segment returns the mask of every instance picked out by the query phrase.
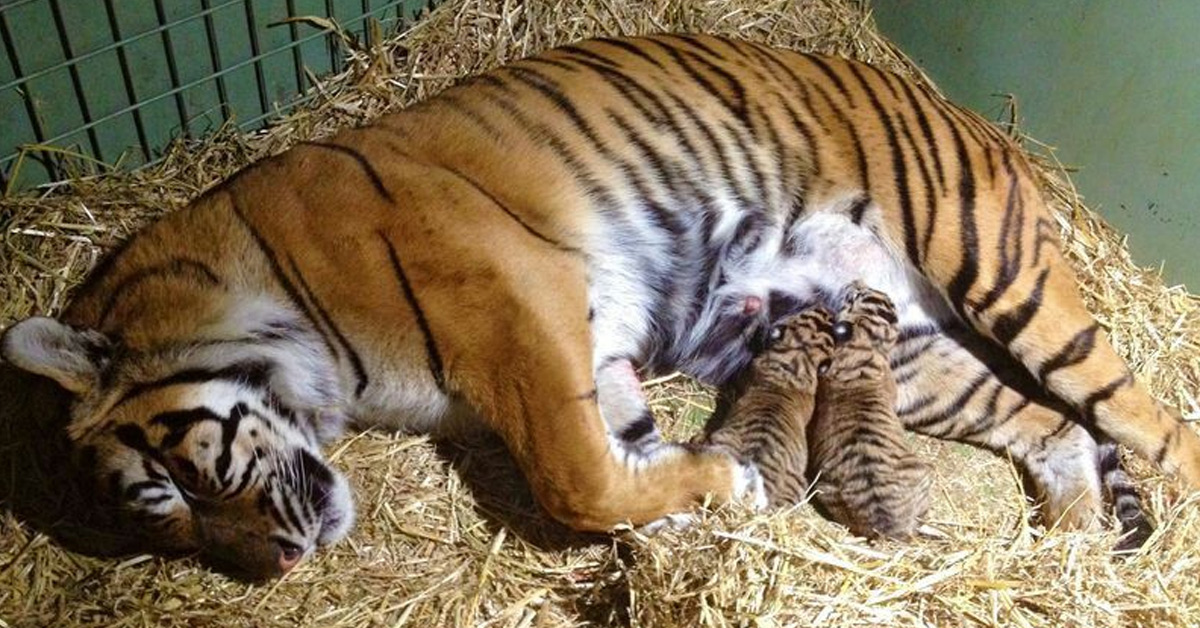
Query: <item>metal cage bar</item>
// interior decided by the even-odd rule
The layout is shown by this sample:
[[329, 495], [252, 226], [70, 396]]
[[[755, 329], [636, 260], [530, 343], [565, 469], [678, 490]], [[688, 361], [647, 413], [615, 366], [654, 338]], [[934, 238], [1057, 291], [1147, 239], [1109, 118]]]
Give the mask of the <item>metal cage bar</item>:
[[[126, 50], [123, 45], [115, 49], [121, 73], [122, 80], [128, 105], [135, 105], [138, 101], [138, 96]], [[140, 108], [133, 111], [132, 115], [139, 146], [145, 159], [149, 160], [151, 153], [151, 145], [148, 138], [142, 112]], [[114, 5], [114, 0], [105, 0], [105, 8], [111, 34], [114, 40], [121, 41], [121, 31]]]
[[[173, 127], [185, 133], [194, 122], [187, 91], [206, 85], [214, 86], [222, 120], [240, 114], [238, 126], [251, 129], [280, 112], [316, 97], [314, 93], [304, 94], [308, 82], [304, 60], [303, 44], [324, 37], [329, 55], [330, 68], [337, 73], [343, 66], [339, 40], [325, 30], [304, 36], [298, 22], [287, 23], [288, 43], [268, 45], [261, 28], [257, 20], [254, 0], [202, 0], [197, 11], [169, 20], [163, 0], [151, 2], [154, 20], [135, 34], [127, 35], [121, 25], [130, 6], [113, 0], [97, 3], [95, 22], [103, 32], [102, 41], [79, 52], [70, 33], [79, 27], [78, 5], [70, 5], [73, 20], [69, 30], [58, 0], [12, 0], [0, 3], [0, 41], [13, 73], [0, 87], [0, 97], [10, 90], [22, 101], [24, 120], [15, 120], [25, 138], [31, 137], [40, 145], [56, 145], [73, 137], [86, 137], [84, 150], [102, 161], [134, 145], [143, 153], [143, 162], [155, 161], [156, 141], [164, 141], [161, 113], [149, 113], [147, 107], [167, 100], [179, 122]], [[13, 10], [22, 7], [43, 17], [48, 15], [64, 57], [40, 67], [35, 55], [23, 60], [21, 50], [28, 46], [29, 31], [15, 31]], [[429, 0], [361, 0], [362, 13], [338, 20], [336, 0], [323, 0], [326, 15], [348, 30], [373, 18], [404, 21], [407, 11], [434, 3]], [[147, 88], [144, 68], [140, 74], [130, 44], [156, 38], [165, 54], [170, 89]], [[51, 130], [38, 105], [41, 99], [74, 97], [82, 123], [64, 131]], [[102, 58], [101, 67], [112, 73], [110, 96], [93, 106], [85, 90], [83, 62]], [[181, 41], [196, 47], [198, 38], [208, 49], [203, 56], [211, 65], [200, 66], [204, 77], [185, 79], [178, 54]], [[25, 149], [0, 145], [0, 192], [10, 189], [16, 164]], [[233, 48], [249, 46], [249, 57], [231, 63], [223, 56], [222, 45], [229, 45], [229, 25], [245, 19], [245, 36]], [[237, 112], [230, 107], [235, 81], [242, 97], [249, 97], [259, 106]], [[264, 60], [287, 54], [291, 63], [273, 68], [270, 80], [265, 73]], [[29, 92], [31, 80], [63, 76], [70, 81], [54, 78], [48, 87]], [[298, 95], [282, 103], [274, 102], [269, 89], [279, 89]], [[37, 158], [50, 178], [57, 177], [59, 164]], [[297, 1], [286, 0], [286, 16], [297, 17]], [[172, 30], [199, 21], [199, 26], [191, 26], [177, 41]], [[132, 119], [111, 131], [100, 131], [121, 118]], [[123, 137], [128, 145], [112, 146], [112, 137]], [[290, 73], [295, 87], [278, 82]], [[190, 77], [197, 75], [195, 61], [188, 65]], [[153, 119], [157, 131], [152, 135], [149, 124]], [[95, 33], [80, 41], [95, 41]], [[362, 30], [369, 39], [369, 29]]]

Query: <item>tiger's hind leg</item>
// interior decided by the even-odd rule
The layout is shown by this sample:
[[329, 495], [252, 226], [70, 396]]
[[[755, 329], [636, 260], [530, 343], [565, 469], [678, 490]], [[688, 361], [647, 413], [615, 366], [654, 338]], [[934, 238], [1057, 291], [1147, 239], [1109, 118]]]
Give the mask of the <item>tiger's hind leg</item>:
[[998, 342], [1032, 374], [1041, 387], [1068, 404], [1086, 423], [1180, 478], [1192, 490], [1200, 489], [1200, 437], [1173, 412], [1158, 404], [1134, 377], [1083, 304], [1073, 272], [1058, 248], [1054, 229], [1033, 179], [1009, 154], [1001, 155], [1008, 176], [997, 176], [989, 188], [974, 191], [975, 207], [961, 209], [962, 238], [949, 237], [932, 240], [923, 262], [925, 274], [948, 295], [951, 303], [976, 331]]
[[[1175, 414], [1159, 404], [1134, 377], [1085, 308], [1063, 261], [1051, 268], [1043, 289], [1033, 288], [1019, 300], [1000, 299], [1003, 304], [978, 315], [975, 325], [1006, 345], [1045, 388], [1071, 406], [1087, 423], [1182, 479], [1192, 489], [1200, 489], [1200, 437]], [[1012, 320], [1014, 313], [1023, 315], [1020, 321]]]
[[1045, 523], [1073, 529], [1094, 526], [1104, 511], [1103, 485], [1112, 494], [1123, 533], [1135, 531], [1143, 541], [1149, 526], [1136, 493], [1112, 483], [1125, 476], [1109, 473], [1112, 461], [1105, 465], [1093, 436], [1073, 419], [1075, 411], [1045, 394], [1029, 374], [1001, 348], [962, 327], [935, 328], [921, 327], [904, 329], [891, 361], [898, 385], [897, 415], [907, 428], [931, 436], [965, 442], [1008, 454], [1022, 467], [1033, 486]]

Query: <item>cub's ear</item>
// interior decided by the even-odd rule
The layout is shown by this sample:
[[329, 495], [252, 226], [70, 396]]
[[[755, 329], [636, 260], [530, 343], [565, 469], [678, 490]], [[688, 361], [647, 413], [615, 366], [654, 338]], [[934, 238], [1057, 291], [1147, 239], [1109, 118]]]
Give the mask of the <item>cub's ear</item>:
[[101, 370], [106, 364], [112, 351], [112, 343], [104, 334], [91, 330], [78, 330], [51, 318], [33, 317], [20, 322], [9, 328], [0, 339], [0, 354], [5, 360], [22, 369], [51, 378], [73, 393], [81, 395], [89, 391], [97, 384]]

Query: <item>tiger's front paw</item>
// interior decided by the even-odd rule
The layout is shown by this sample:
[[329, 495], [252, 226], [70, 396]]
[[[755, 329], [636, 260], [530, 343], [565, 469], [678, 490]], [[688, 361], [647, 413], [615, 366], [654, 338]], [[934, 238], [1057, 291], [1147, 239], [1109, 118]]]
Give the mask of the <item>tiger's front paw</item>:
[[739, 463], [734, 470], [734, 487], [733, 496], [734, 500], [749, 504], [755, 510], [765, 510], [769, 503], [769, 497], [766, 490], [764, 480], [757, 466], [753, 463]]

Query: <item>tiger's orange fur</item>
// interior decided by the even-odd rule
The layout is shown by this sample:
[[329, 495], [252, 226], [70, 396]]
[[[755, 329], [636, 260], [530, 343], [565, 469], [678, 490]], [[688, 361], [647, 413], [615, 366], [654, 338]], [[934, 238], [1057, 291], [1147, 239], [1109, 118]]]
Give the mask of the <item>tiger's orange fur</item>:
[[753, 292], [773, 311], [861, 280], [896, 299], [902, 333], [893, 366], [898, 382], [898, 415], [908, 428], [1004, 451], [1026, 466], [1052, 520], [1088, 526], [1103, 509], [1091, 426], [1176, 474], [1189, 488], [1200, 488], [1200, 439], [1138, 384], [1082, 304], [1032, 171], [1018, 147], [995, 128], [917, 84], [863, 64], [711, 37], [665, 36], [580, 42], [486, 73], [402, 112], [261, 161], [138, 234], [91, 275], [58, 321], [35, 317], [6, 329], [1, 353], [9, 363], [56, 380], [74, 398], [70, 435], [103, 490], [112, 494], [156, 542], [229, 554], [263, 575], [282, 573], [317, 546], [344, 536], [354, 515], [347, 486], [318, 450], [346, 421], [422, 430], [475, 421], [500, 433], [548, 513], [578, 530], [606, 530], [621, 522], [644, 523], [713, 498], [766, 500], [757, 471], [716, 448], [688, 449], [659, 441], [644, 400], [615, 373], [680, 369], [716, 384], [727, 379], [751, 359], [738, 330], [720, 325], [737, 295]]

